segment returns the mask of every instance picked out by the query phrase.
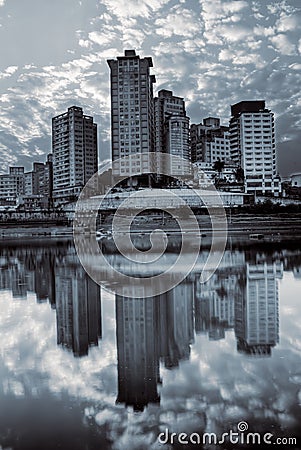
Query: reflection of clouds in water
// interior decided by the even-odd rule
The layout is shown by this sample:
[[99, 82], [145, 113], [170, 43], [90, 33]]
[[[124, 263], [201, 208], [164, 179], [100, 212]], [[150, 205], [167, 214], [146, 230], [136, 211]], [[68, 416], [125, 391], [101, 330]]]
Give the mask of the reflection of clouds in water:
[[[0, 305], [1, 311], [0, 322], [2, 338], [0, 344], [2, 358], [2, 369], [6, 374], [12, 394], [17, 394], [21, 391], [20, 384], [25, 383], [32, 385], [25, 388], [35, 391], [35, 385], [40, 389], [49, 391], [58, 394], [65, 390], [72, 397], [76, 397], [85, 400], [115, 401], [116, 381], [116, 350], [114, 346], [114, 339], [108, 340], [108, 337], [113, 338], [112, 333], [107, 334], [105, 349], [102, 352], [102, 346], [91, 348], [89, 358], [74, 358], [72, 354], [57, 347], [56, 343], [57, 339], [55, 320], [55, 311], [51, 310], [49, 304], [36, 304], [35, 295], [29, 295], [27, 300], [12, 300], [10, 293], [4, 293], [0, 297]], [[34, 370], [34, 376], [27, 377], [26, 373]]]
[[291, 351], [296, 352], [296, 357], [300, 357], [301, 347], [301, 322], [300, 318], [301, 312], [300, 296], [301, 288], [301, 279], [296, 279], [291, 272], [285, 272], [283, 280], [280, 280], [279, 287], [279, 293], [281, 301], [280, 304], [280, 337], [282, 345], [288, 347]]
[[[296, 380], [300, 385], [300, 379], [295, 376], [291, 382], [290, 374], [300, 372], [300, 321], [296, 320], [300, 313], [300, 307], [295, 296], [288, 293], [296, 294], [296, 286], [292, 283], [291, 274], [285, 273], [281, 282], [280, 299], [280, 321], [281, 327], [280, 344], [274, 348], [272, 358], [252, 358], [237, 354], [234, 332], [228, 331], [224, 340], [215, 342], [209, 341], [207, 336], [197, 336], [191, 352], [191, 359], [190, 364], [180, 363], [179, 371], [173, 372], [162, 369], [163, 387], [161, 393], [161, 410], [168, 409], [173, 412], [197, 398], [194, 411], [206, 413], [207, 431], [224, 429], [228, 422], [236, 423], [240, 420], [247, 420], [255, 424], [261, 429], [271, 421], [284, 427], [298, 427], [298, 418], [296, 414], [296, 404], [298, 404], [298, 391], [295, 384]], [[173, 420], [171, 418], [169, 426], [174, 430]]]
[[154, 442], [159, 432], [167, 427], [170, 431], [197, 432], [221, 432], [241, 420], [249, 421], [251, 430], [259, 429], [264, 432], [270, 431], [271, 423], [277, 428], [297, 429], [299, 417], [295, 407], [301, 402], [300, 343], [300, 306], [297, 293], [301, 283], [294, 279], [291, 273], [284, 272], [284, 278], [279, 282], [280, 300], [280, 343], [275, 347], [271, 358], [253, 358], [237, 353], [234, 331], [226, 331], [225, 339], [211, 342], [206, 335], [197, 335], [191, 350], [190, 361], [180, 361], [178, 369], [172, 371], [161, 366], [160, 373], [163, 383], [160, 389], [161, 401], [159, 406], [148, 406], [143, 413], [135, 414], [120, 405], [114, 405], [117, 395], [115, 329], [115, 306], [111, 296], [104, 291], [102, 296], [103, 318], [103, 338], [98, 347], [90, 348], [88, 357], [76, 358], [56, 345], [55, 311], [47, 303], [36, 304], [35, 295], [29, 294], [26, 300], [13, 300], [10, 293], [2, 290], [0, 298], [0, 323], [2, 338], [0, 342], [1, 362], [0, 369], [3, 393], [10, 393], [17, 397], [30, 395], [39, 397], [42, 393], [48, 391], [59, 397], [64, 393], [88, 405], [83, 412], [83, 419], [95, 420], [98, 427], [114, 442], [113, 449], [143, 449], [158, 448]]

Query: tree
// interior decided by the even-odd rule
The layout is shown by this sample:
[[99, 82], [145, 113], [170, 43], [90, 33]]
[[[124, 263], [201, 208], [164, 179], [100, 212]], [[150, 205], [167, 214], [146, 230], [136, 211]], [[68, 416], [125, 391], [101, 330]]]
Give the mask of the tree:
[[237, 167], [236, 171], [235, 169], [235, 173], [236, 181], [239, 182], [243, 182], [244, 180], [244, 171], [241, 167]]
[[221, 174], [224, 168], [225, 164], [225, 162], [220, 160], [219, 158], [218, 160], [214, 162], [213, 167], [214, 170], [218, 172], [218, 176], [219, 180], [221, 178]]

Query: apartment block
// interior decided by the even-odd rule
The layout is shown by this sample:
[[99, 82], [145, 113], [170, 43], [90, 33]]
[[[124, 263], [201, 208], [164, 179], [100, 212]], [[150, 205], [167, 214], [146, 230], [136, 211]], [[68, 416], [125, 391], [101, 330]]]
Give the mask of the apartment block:
[[82, 189], [87, 182], [94, 174], [98, 168], [97, 131], [97, 126], [94, 122], [92, 117], [83, 114], [82, 108], [76, 106], [72, 106], [64, 113], [52, 119], [52, 142], [53, 164], [53, 197], [55, 204], [66, 203], [77, 199]]
[[[150, 74], [150, 70], [153, 65], [151, 57], [140, 58], [134, 50], [125, 50], [124, 55], [107, 61], [110, 69], [111, 91], [111, 120], [113, 175], [114, 179], [125, 177], [135, 177], [135, 175], [144, 174], [155, 171], [149, 153], [154, 151], [154, 118], [153, 95], [153, 85], [155, 82], [155, 76]], [[119, 161], [119, 159], [129, 156], [131, 156], [131, 161]]]
[[220, 124], [220, 118], [209, 117], [204, 119], [203, 118], [203, 123], [197, 124], [192, 124], [190, 129], [191, 137], [191, 154], [192, 162], [204, 162], [212, 164], [218, 160], [223, 161], [230, 158], [230, 151], [229, 128]]
[[244, 170], [245, 186], [245, 192], [260, 195], [270, 195], [279, 196], [281, 193], [281, 181], [277, 171], [277, 158], [275, 142], [274, 117], [273, 113], [265, 107], [265, 101], [243, 101], [231, 106], [230, 133], [230, 146], [231, 158]]
[[[160, 90], [157, 97], [154, 100], [155, 122], [155, 149], [158, 154], [157, 163], [157, 169], [159, 173], [162, 170], [173, 176], [180, 176], [191, 175], [191, 157], [189, 131], [189, 123], [190, 119], [186, 115], [185, 104], [184, 99], [173, 95], [172, 91], [164, 90]], [[170, 159], [171, 163], [167, 167], [163, 167], [163, 162], [159, 155], [162, 153], [178, 157], [188, 162], [186, 164], [181, 161], [177, 162], [176, 159]]]
[[19, 196], [24, 195], [25, 191], [25, 182], [24, 167], [19, 167], [15, 166], [9, 168], [9, 173], [0, 175], [0, 202], [4, 204], [10, 204], [15, 205]]

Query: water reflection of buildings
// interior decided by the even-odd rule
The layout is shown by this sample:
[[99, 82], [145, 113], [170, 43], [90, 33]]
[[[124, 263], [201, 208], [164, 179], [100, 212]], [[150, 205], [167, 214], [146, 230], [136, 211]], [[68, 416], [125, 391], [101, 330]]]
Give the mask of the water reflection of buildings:
[[55, 280], [56, 293], [57, 329], [57, 343], [73, 350], [74, 356], [80, 356], [87, 355], [89, 346], [94, 345], [98, 345], [98, 340], [101, 336], [100, 288], [83, 270], [74, 256], [68, 261], [57, 269]]
[[172, 369], [178, 366], [181, 360], [190, 359], [190, 346], [194, 340], [194, 334], [207, 333], [210, 340], [224, 339], [226, 330], [235, 329], [238, 351], [251, 355], [271, 355], [271, 349], [278, 341], [279, 324], [278, 313], [278, 279], [282, 277], [283, 267], [281, 262], [262, 262], [253, 264], [240, 260], [240, 264], [224, 266], [212, 276], [204, 286], [199, 283], [199, 272], [194, 272], [183, 282], [170, 291], [157, 297], [144, 299], [116, 297], [117, 346], [118, 354], [118, 401], [128, 406], [133, 406], [135, 410], [143, 410], [147, 404], [160, 402], [157, 387], [160, 380], [159, 367], [161, 361], [167, 368]]
[[160, 356], [166, 368], [170, 369], [178, 366], [180, 360], [187, 360], [190, 356], [190, 346], [194, 340], [193, 306], [194, 296], [194, 286], [193, 279], [187, 278], [186, 280], [165, 294], [160, 296], [159, 301], [159, 317], [158, 322], [160, 326], [159, 342]]
[[157, 403], [160, 399], [157, 390], [157, 385], [159, 381], [159, 364], [157, 340], [157, 310], [158, 304], [155, 298], [132, 298], [116, 296], [116, 323], [117, 343], [118, 365], [118, 395], [117, 402], [133, 406], [135, 411], [142, 411], [148, 403]]
[[134, 410], [141, 411], [149, 403], [158, 403], [160, 399], [157, 389], [160, 378], [159, 367], [161, 358], [167, 368], [173, 368], [178, 366], [180, 360], [189, 359], [190, 353], [190, 345], [193, 341], [194, 334], [193, 323], [193, 283], [187, 281], [182, 283], [170, 291], [157, 297], [139, 298], [116, 296], [116, 311], [118, 370], [118, 392], [117, 403], [123, 403], [127, 406], [133, 406]]
[[[290, 270], [300, 267], [301, 255], [292, 255], [287, 251], [273, 255], [269, 254], [236, 250], [226, 252], [219, 268], [206, 284], [200, 285], [199, 278], [207, 253], [201, 254], [193, 272], [180, 284], [172, 290], [157, 297], [140, 298], [130, 286], [124, 292], [125, 297], [116, 296], [116, 310], [118, 369], [118, 402], [131, 406], [136, 410], [142, 410], [150, 403], [159, 403], [160, 364], [168, 369], [174, 369], [183, 361], [189, 359], [191, 346], [195, 335], [206, 334], [211, 341], [225, 339], [227, 330], [235, 330], [238, 352], [250, 355], [270, 356], [272, 347], [277, 344], [279, 331], [278, 308], [278, 279], [282, 277], [283, 268]], [[36, 293], [38, 302], [49, 302], [57, 315], [57, 343], [72, 351], [75, 356], [87, 355], [90, 345], [97, 345], [101, 332], [101, 313], [100, 290], [84, 271], [77, 259], [73, 245], [53, 247], [8, 248], [0, 250], [0, 289], [11, 289], [14, 298], [26, 298], [28, 291]]]
[[196, 334], [207, 333], [210, 340], [217, 340], [225, 338], [225, 330], [233, 328], [234, 324], [234, 307], [235, 299], [239, 297], [238, 274], [224, 273], [220, 274], [214, 274], [208, 282], [204, 286], [196, 282], [195, 291], [195, 328]]
[[38, 303], [49, 301], [51, 308], [56, 309], [57, 325], [57, 343], [73, 351], [75, 356], [87, 355], [89, 346], [96, 345], [101, 337], [101, 314], [100, 287], [92, 281], [83, 269], [76, 256], [74, 246], [66, 246], [54, 247], [16, 247], [1, 249], [0, 258], [0, 289], [11, 290], [13, 298], [26, 299], [28, 292], [34, 292]]
[[264, 262], [256, 264], [247, 264], [246, 269], [246, 282], [244, 295], [235, 302], [235, 331], [237, 339], [237, 347], [238, 351], [252, 355], [271, 355], [271, 348], [275, 346], [279, 339], [279, 334], [278, 283], [277, 279], [281, 278], [283, 274], [283, 267], [281, 263], [269, 263]]

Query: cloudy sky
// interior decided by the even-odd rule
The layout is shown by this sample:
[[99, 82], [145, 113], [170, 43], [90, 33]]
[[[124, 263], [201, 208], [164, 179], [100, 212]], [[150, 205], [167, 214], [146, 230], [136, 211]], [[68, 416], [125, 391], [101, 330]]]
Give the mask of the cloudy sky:
[[99, 126], [99, 147], [100, 159], [107, 159], [110, 151], [110, 119], [109, 70], [105, 60], [123, 54], [124, 49], [134, 48], [142, 56], [152, 56], [154, 64], [153, 72], [157, 79], [156, 90], [166, 88], [185, 98], [188, 114], [193, 124], [210, 115], [221, 117], [223, 123], [227, 125], [230, 115], [230, 105], [242, 100], [263, 99], [276, 116], [279, 168], [282, 175], [301, 170], [300, 74], [301, 32], [301, 10], [299, 0], [233, 0], [125, 0], [0, 0], [0, 36], [1, 48], [0, 71], [0, 171], [5, 172], [10, 164], [21, 164], [30, 169], [32, 160], [43, 161], [51, 149], [51, 118], [74, 104], [83, 107], [85, 114], [93, 115]]

